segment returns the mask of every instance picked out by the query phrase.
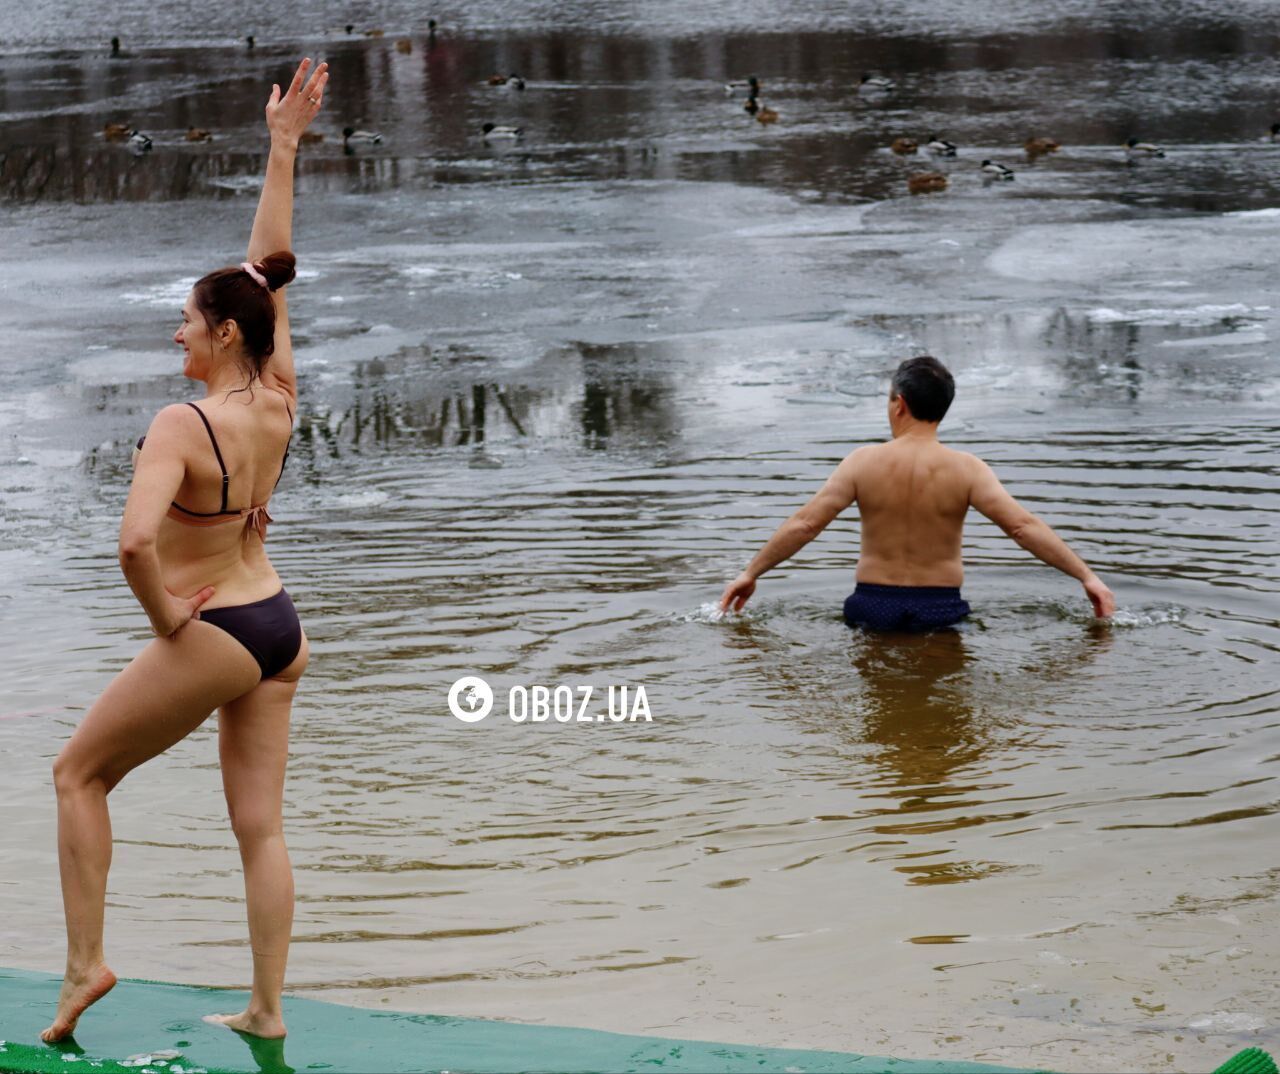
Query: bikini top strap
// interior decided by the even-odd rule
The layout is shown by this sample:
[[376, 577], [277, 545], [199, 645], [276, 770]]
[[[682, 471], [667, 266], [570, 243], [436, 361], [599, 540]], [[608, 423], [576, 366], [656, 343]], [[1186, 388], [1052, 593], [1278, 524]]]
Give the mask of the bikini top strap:
[[290, 417], [291, 429], [289, 440], [286, 442], [286, 446], [282, 461], [281, 467], [276, 481], [273, 485], [273, 492], [282, 477], [289, 455], [290, 444], [292, 432], [293, 420], [293, 412], [286, 401], [286, 409]]
[[218, 463], [222, 473], [222, 492], [221, 513], [227, 513], [229, 477], [221, 452], [211, 425], [203, 411], [193, 401], [186, 404], [191, 406], [199, 415], [207, 430]]

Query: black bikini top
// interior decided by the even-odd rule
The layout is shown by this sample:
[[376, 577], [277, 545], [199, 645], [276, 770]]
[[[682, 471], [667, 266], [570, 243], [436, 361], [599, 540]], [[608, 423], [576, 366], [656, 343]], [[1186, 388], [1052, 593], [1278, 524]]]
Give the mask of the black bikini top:
[[[247, 519], [246, 534], [252, 529], [265, 541], [266, 524], [273, 521], [267, 512], [267, 502], [236, 510], [227, 509], [229, 475], [212, 427], [203, 411], [195, 403], [187, 402], [199, 415], [208, 433], [221, 473], [221, 510], [214, 512], [200, 512], [189, 510], [173, 500], [166, 516], [187, 525], [200, 526], [217, 525], [240, 519]], [[287, 444], [280, 471], [272, 490], [277, 486], [288, 458], [289, 449]], [[141, 450], [146, 439], [144, 435], [138, 439], [136, 447]], [[292, 410], [286, 405], [292, 423]]]

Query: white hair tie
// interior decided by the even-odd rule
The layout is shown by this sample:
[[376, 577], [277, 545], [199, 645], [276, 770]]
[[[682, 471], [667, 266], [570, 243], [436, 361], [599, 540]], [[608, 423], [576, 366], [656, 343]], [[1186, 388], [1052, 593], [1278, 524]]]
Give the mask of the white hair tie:
[[241, 269], [245, 271], [252, 279], [263, 287], [269, 290], [269, 286], [267, 280], [257, 269], [252, 263], [246, 261], [240, 265]]

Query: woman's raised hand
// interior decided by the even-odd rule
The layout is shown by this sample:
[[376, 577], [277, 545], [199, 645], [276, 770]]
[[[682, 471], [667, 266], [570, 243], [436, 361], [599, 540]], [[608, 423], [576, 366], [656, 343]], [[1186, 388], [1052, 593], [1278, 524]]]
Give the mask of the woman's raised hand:
[[271, 96], [265, 107], [267, 125], [273, 142], [280, 141], [295, 148], [302, 133], [319, 111], [323, 102], [323, 94], [328, 78], [328, 64], [322, 61], [312, 70], [311, 58], [303, 58], [286, 92], [282, 98], [279, 84], [274, 84]]

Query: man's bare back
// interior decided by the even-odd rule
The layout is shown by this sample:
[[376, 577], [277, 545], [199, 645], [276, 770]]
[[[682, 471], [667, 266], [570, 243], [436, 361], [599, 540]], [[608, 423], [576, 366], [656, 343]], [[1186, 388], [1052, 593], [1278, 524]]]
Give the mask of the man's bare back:
[[941, 445], [936, 439], [904, 436], [883, 444], [857, 449], [837, 469], [832, 480], [853, 492], [861, 520], [861, 552], [856, 573], [857, 581], [896, 586], [961, 586], [963, 579], [961, 544], [963, 524], [968, 508], [974, 458]]
[[[933, 358], [910, 359], [900, 365], [888, 403], [892, 441], [858, 448], [841, 462], [812, 500], [785, 522], [722, 596], [721, 610], [740, 610], [753, 593], [759, 576], [797, 552], [851, 504], [857, 503], [861, 519], [862, 549], [856, 570], [857, 585], [898, 588], [874, 594], [877, 600], [916, 600], [919, 588], [954, 590], [955, 620], [968, 614], [957, 589], [963, 583], [962, 527], [969, 508], [976, 508], [1033, 555], [1082, 582], [1097, 617], [1111, 616], [1115, 607], [1113, 594], [1046, 523], [1020, 506], [1003, 487], [990, 467], [975, 456], [949, 448], [938, 442], [938, 425], [954, 391], [949, 373]], [[906, 399], [911, 390], [917, 390], [917, 408], [935, 420], [916, 418]], [[943, 402], [929, 392], [942, 393]]]

